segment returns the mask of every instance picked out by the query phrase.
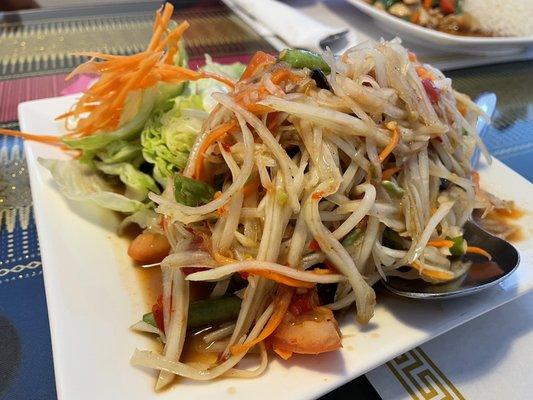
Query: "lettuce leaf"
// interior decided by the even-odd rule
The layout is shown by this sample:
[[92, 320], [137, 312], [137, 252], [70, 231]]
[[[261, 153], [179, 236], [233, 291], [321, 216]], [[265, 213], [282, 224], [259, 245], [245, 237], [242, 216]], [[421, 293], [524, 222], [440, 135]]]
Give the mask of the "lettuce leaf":
[[[204, 110], [209, 112], [215, 107], [216, 102], [211, 95], [215, 92], [227, 93], [229, 88], [225, 85], [213, 79], [202, 79], [197, 81], [189, 83], [186, 93], [198, 95], [202, 97]], [[199, 69], [229, 77], [236, 80], [240, 78], [246, 67], [244, 64], [238, 62], [231, 64], [220, 64], [212, 61], [210, 56], [206, 55], [206, 65]]]
[[95, 204], [101, 207], [120, 212], [132, 213], [147, 207], [142, 202], [129, 198], [123, 194], [117, 193], [113, 186], [106, 181], [103, 176], [92, 168], [76, 160], [60, 160], [39, 158], [39, 163], [50, 171], [54, 180], [58, 186], [62, 194], [69, 199], [77, 201], [87, 201]]
[[153, 176], [161, 185], [166, 186], [166, 178], [183, 169], [187, 161], [188, 156], [197, 134], [200, 130], [207, 115], [203, 110], [201, 96], [192, 95], [185, 98], [180, 96], [175, 99], [170, 109], [165, 111], [163, 107], [152, 114], [141, 135], [142, 153], [145, 160], [154, 165]]
[[126, 186], [125, 196], [139, 201], [143, 201], [147, 199], [149, 190], [159, 194], [159, 189], [151, 176], [140, 171], [130, 163], [125, 163], [108, 164], [100, 162], [95, 164], [99, 170], [108, 175], [116, 175]]
[[95, 154], [101, 161], [108, 164], [112, 164], [126, 162], [131, 162], [134, 160], [139, 160], [142, 156], [142, 146], [138, 141], [132, 142], [121, 140], [116, 140], [104, 148], [97, 151]]
[[[167, 179], [184, 168], [196, 137], [209, 113], [217, 103], [211, 98], [212, 92], [228, 92], [227, 87], [219, 82], [212, 79], [203, 79], [195, 82], [190, 82], [186, 90], [176, 98], [164, 104], [154, 111], [147, 122], [141, 135], [142, 153], [145, 160], [154, 165], [153, 176], [162, 186], [166, 186]], [[240, 63], [225, 65], [215, 63], [207, 56], [207, 64], [201, 69], [237, 79], [241, 76], [245, 66]]]

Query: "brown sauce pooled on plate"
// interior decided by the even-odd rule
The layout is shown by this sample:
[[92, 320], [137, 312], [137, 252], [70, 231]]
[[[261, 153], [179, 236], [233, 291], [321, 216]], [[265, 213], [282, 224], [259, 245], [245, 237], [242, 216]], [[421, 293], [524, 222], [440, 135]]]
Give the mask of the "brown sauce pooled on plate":
[[[161, 272], [159, 267], [144, 268], [140, 266], [133, 266], [145, 301], [148, 305], [152, 305], [156, 303], [158, 297], [161, 292]], [[145, 312], [151, 311], [150, 309]]]

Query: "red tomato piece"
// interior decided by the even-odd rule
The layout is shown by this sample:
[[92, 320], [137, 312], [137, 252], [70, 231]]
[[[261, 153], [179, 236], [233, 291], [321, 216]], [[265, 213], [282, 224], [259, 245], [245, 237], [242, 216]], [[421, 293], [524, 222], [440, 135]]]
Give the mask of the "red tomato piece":
[[422, 83], [431, 103], [434, 104], [438, 102], [440, 94], [439, 89], [435, 87], [434, 83], [429, 79], [424, 79], [423, 78]]

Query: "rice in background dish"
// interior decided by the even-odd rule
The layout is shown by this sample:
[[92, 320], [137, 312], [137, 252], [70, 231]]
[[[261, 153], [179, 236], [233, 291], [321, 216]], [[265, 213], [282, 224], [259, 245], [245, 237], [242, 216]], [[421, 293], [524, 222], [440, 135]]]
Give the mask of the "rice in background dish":
[[533, 36], [533, 0], [464, 0], [463, 5], [463, 11], [471, 15], [479, 25], [480, 31], [489, 32], [496, 36]]

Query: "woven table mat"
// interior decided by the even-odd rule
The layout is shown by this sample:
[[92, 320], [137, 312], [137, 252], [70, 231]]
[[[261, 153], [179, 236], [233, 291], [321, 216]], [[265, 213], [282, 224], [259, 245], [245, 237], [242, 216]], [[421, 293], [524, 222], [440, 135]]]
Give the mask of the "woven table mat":
[[[160, 5], [161, 1], [149, 1], [141, 3], [127, 3], [111, 6], [92, 6], [61, 9], [54, 12], [48, 11], [29, 13], [23, 17], [7, 17], [0, 24], [0, 79], [12, 79], [16, 77], [69, 71], [87, 58], [71, 54], [83, 51], [95, 51], [116, 54], [131, 54], [144, 50], [151, 35], [154, 12]], [[187, 51], [191, 59], [202, 58], [206, 52], [215, 58], [247, 55], [258, 50], [273, 51], [273, 47], [258, 35], [232, 12], [229, 8], [217, 1], [177, 2], [173, 18], [178, 21], [187, 20], [191, 26], [185, 35]]]

